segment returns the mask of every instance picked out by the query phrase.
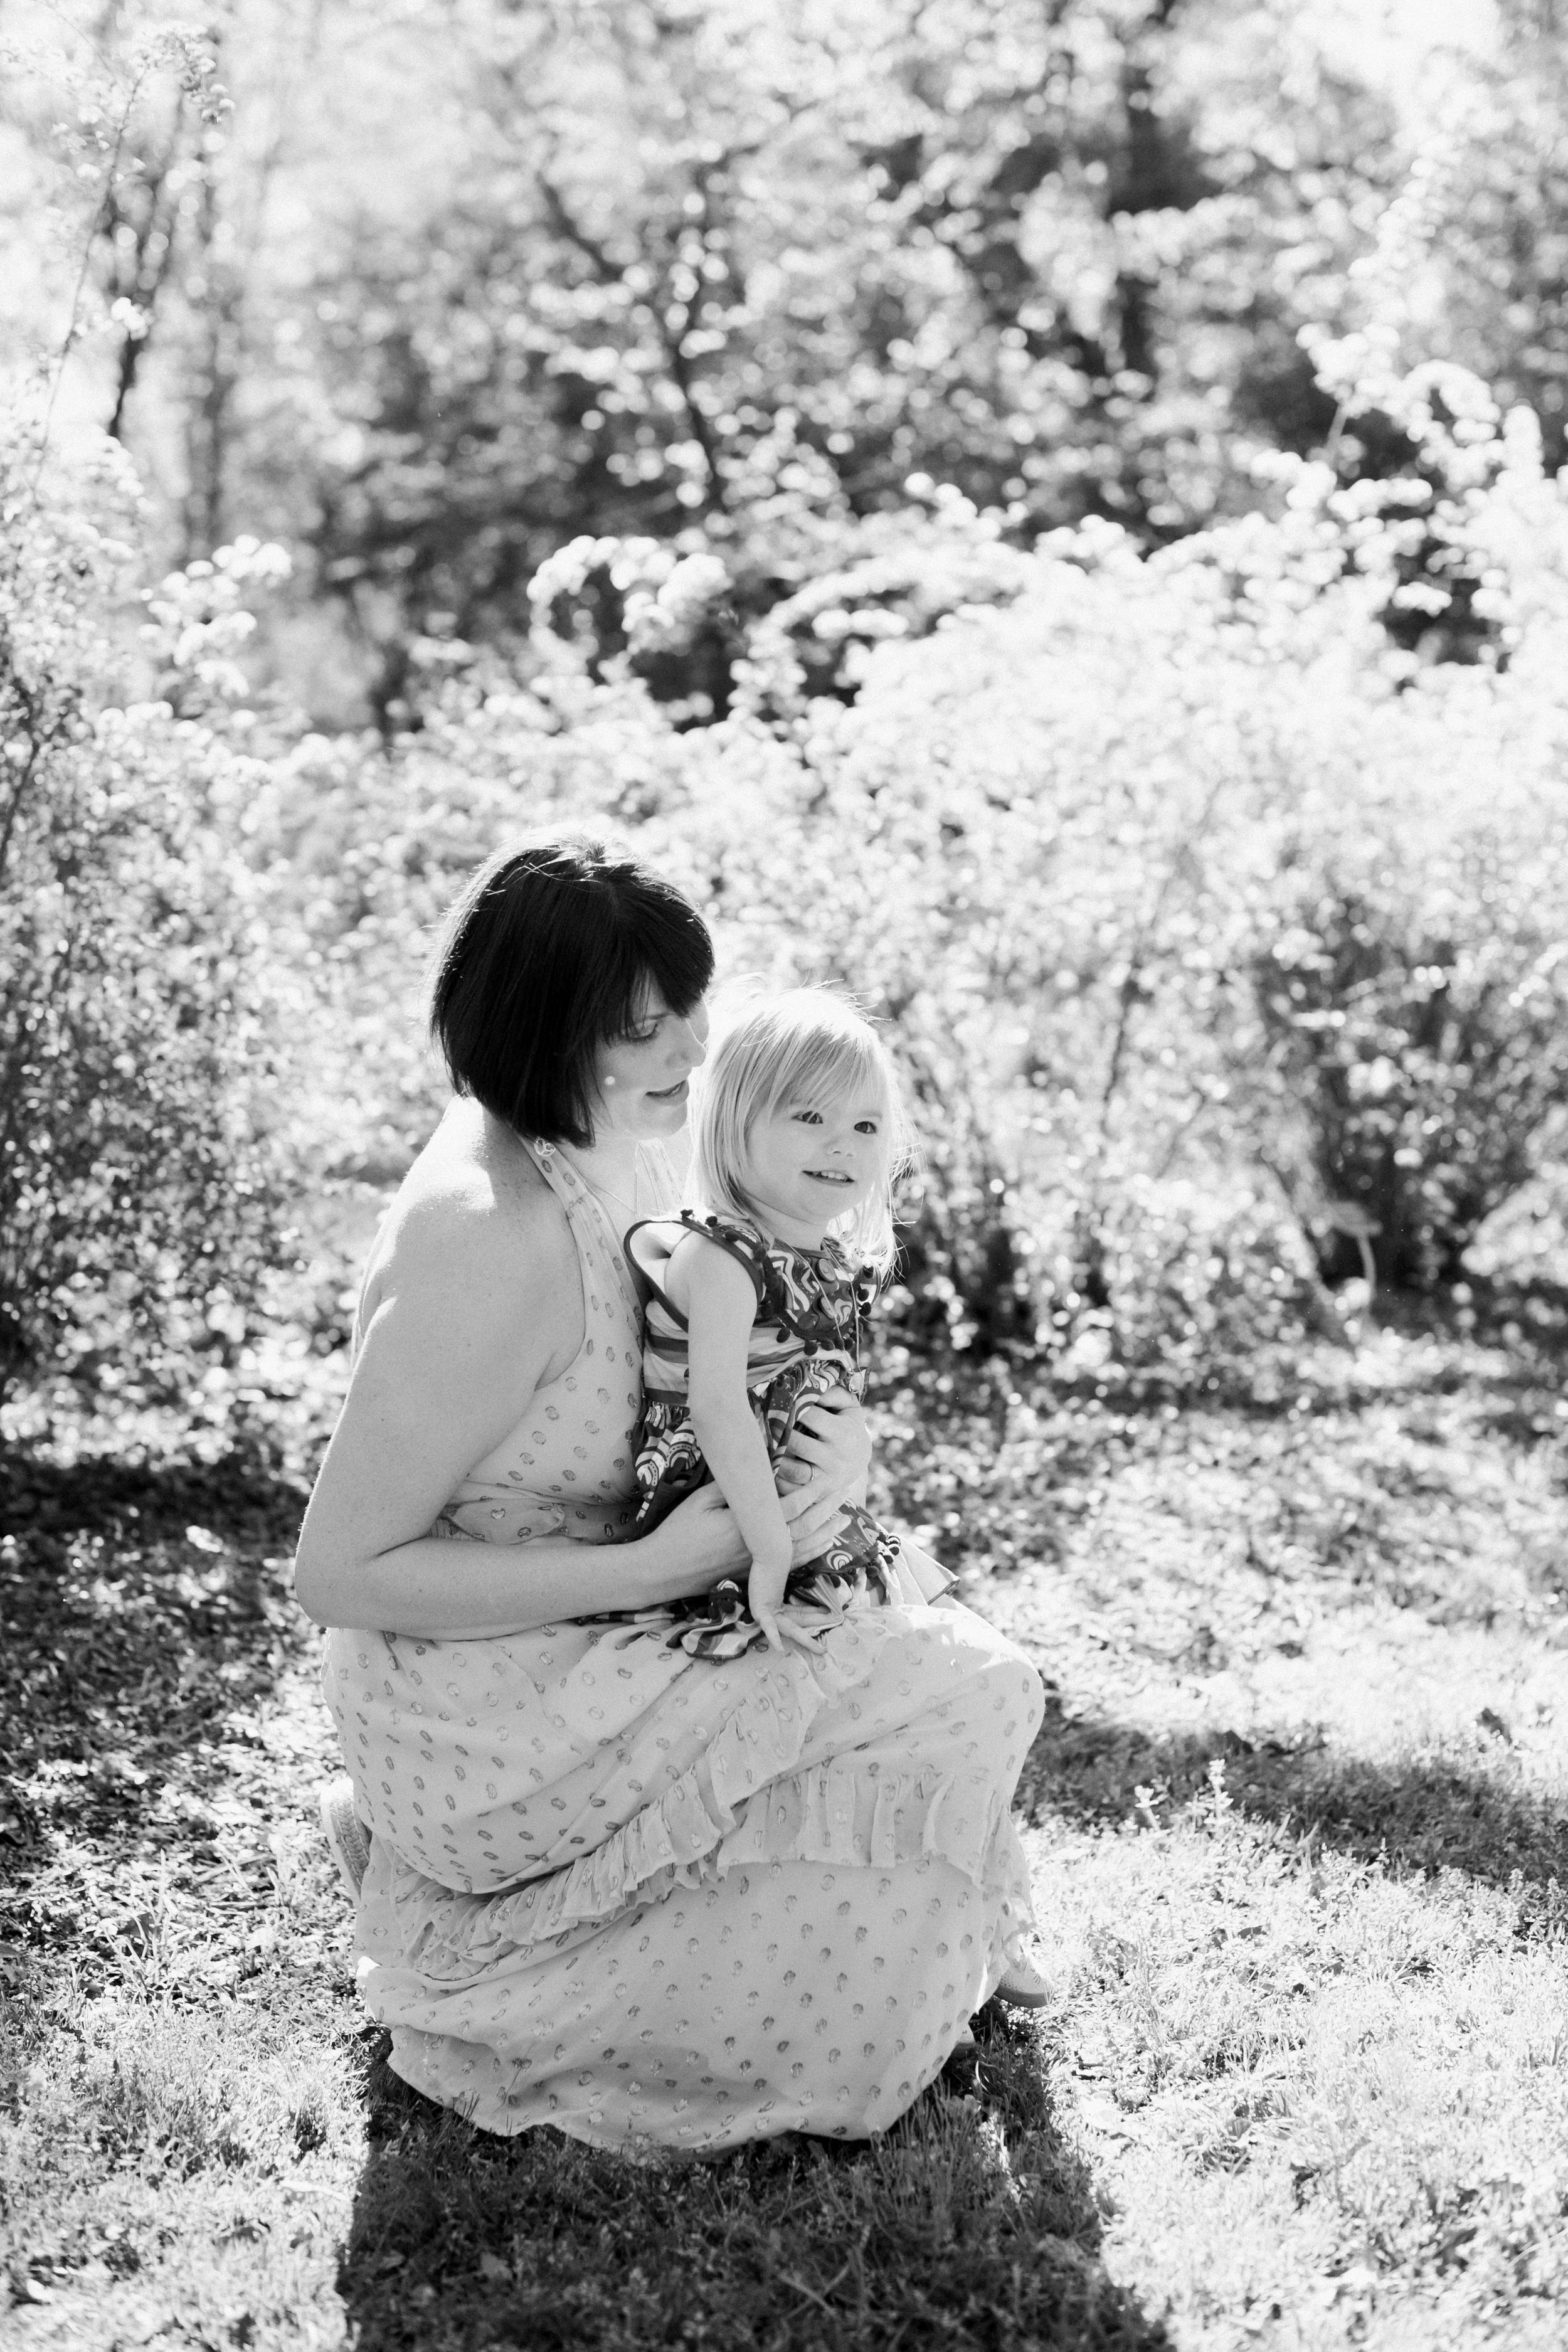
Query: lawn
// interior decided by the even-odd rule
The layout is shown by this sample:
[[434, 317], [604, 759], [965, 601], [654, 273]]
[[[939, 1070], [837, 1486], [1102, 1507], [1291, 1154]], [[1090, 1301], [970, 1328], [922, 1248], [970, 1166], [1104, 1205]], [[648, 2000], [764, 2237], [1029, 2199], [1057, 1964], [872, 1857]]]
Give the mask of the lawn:
[[1488, 1294], [1456, 1317], [1405, 1316], [1313, 1356], [1287, 1396], [1178, 1401], [1102, 1376], [1053, 1383], [1034, 1367], [889, 1368], [879, 1406], [884, 1498], [963, 1570], [965, 1598], [1024, 1642], [1052, 1685], [1047, 1718], [1018, 1792], [1054, 2002], [1028, 2024], [984, 2013], [975, 2042], [894, 2134], [858, 2150], [790, 2140], [717, 2161], [637, 2168], [539, 2133], [510, 2143], [474, 2135], [403, 2089], [354, 2006], [347, 1914], [313, 1823], [311, 1789], [331, 1760], [310, 1633], [288, 1597], [299, 1476], [260, 1445], [210, 1459], [60, 1424], [47, 1442], [16, 1415], [1, 1473], [5, 2053], [0, 2172], [11, 2301], [3, 2333], [16, 2346], [638, 2347], [754, 2341], [768, 2347], [1549, 2347], [1568, 2335], [1568, 1405], [1561, 1393], [1568, 1301], [1542, 1287]]

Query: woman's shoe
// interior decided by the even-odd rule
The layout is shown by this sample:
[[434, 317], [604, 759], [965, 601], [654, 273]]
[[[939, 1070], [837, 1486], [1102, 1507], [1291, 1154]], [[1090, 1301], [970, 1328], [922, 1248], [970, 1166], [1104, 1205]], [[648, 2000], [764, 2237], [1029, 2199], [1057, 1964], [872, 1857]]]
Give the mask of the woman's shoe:
[[1051, 1987], [1031, 1961], [1026, 1959], [1011, 1963], [995, 1989], [994, 1998], [1006, 2006], [1028, 2010], [1040, 2008], [1048, 2004], [1052, 1997]]
[[350, 1901], [357, 1903], [370, 1857], [370, 1836], [355, 1808], [352, 1781], [344, 1775], [322, 1786], [319, 1798], [319, 1815], [322, 1830]]

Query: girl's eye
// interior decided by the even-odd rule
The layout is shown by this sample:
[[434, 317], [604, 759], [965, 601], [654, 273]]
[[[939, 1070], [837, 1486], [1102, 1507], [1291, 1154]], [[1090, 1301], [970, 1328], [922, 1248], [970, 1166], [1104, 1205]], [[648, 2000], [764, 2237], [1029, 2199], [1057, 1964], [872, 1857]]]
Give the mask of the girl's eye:
[[822, 1121], [820, 1114], [815, 1110], [808, 1109], [796, 1112], [795, 1116], [802, 1122], [820, 1125]]
[[856, 1122], [856, 1131], [861, 1133], [874, 1135], [879, 1132], [878, 1124], [873, 1118]]

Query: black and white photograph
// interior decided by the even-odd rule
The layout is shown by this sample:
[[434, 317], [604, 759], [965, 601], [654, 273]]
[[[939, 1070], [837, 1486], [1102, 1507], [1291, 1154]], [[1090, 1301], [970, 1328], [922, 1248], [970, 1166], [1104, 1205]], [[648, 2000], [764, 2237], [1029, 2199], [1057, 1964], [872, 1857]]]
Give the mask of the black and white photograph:
[[1568, 2327], [1568, 0], [0, 0], [0, 2340], [36, 2352], [1563, 2352]]

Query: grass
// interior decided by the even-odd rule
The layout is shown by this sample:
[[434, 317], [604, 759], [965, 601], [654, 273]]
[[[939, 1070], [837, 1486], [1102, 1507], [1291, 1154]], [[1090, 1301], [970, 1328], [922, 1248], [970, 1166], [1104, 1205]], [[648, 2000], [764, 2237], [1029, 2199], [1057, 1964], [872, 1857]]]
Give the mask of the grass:
[[1282, 1405], [1055, 1391], [1023, 1371], [910, 1376], [882, 1403], [887, 1493], [963, 1572], [967, 1596], [1017, 1634], [1052, 1682], [1051, 1706], [1019, 1793], [1054, 2000], [1030, 2024], [984, 2014], [976, 2044], [884, 2141], [856, 2150], [781, 2142], [718, 2161], [636, 2167], [539, 2132], [510, 2143], [475, 2135], [399, 2085], [353, 2003], [346, 1916], [309, 1812], [328, 1737], [284, 1570], [299, 1487], [259, 1455], [204, 1464], [18, 1443], [4, 1465], [0, 1969], [7, 1990], [0, 2141], [8, 2341], [22, 2346], [656, 2347], [710, 2343], [837, 2347], [1560, 2347], [1568, 2332], [1568, 1415], [1560, 1411], [1563, 1317], [1545, 1294], [1489, 1305], [1467, 1332], [1414, 1320], [1314, 1362]]

